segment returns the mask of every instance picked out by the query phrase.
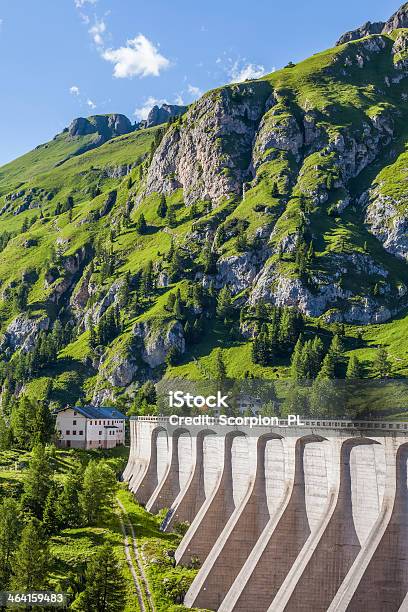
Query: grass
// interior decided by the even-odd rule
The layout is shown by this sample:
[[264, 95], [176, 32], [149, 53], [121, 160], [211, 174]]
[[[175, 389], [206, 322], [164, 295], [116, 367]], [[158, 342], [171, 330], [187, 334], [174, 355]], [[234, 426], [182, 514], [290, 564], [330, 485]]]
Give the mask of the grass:
[[105, 544], [109, 544], [121, 565], [126, 582], [126, 599], [124, 612], [136, 612], [139, 608], [132, 577], [126, 561], [122, 534], [118, 517], [112, 508], [106, 515], [100, 526], [75, 529], [67, 529], [52, 538], [50, 548], [53, 559], [53, 569], [50, 581], [52, 589], [59, 590], [69, 575], [73, 573], [80, 573], [89, 559], [94, 555], [97, 548]]

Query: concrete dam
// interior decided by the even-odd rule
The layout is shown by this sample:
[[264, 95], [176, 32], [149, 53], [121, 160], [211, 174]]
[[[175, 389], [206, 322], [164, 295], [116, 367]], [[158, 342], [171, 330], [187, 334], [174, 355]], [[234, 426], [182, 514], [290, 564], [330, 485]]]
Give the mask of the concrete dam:
[[139, 502], [154, 513], [163, 508], [169, 509], [162, 528], [170, 532], [177, 523], [188, 523], [189, 527], [176, 552], [176, 564], [199, 563], [200, 569], [184, 599], [185, 606], [224, 612], [344, 612], [408, 612], [408, 423], [328, 421], [304, 421], [301, 426], [285, 427], [287, 420], [274, 427], [224, 427], [215, 418], [211, 426], [171, 426], [167, 417], [139, 417], [131, 419], [131, 449], [128, 463], [123, 476]]

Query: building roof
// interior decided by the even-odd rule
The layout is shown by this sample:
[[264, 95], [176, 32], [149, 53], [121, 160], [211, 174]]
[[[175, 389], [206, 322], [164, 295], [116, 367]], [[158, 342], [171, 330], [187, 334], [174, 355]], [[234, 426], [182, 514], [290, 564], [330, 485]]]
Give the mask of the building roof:
[[[87, 406], [83, 407], [75, 406], [71, 408], [77, 412], [90, 419], [111, 419], [124, 420], [128, 418], [122, 413], [116, 409], [111, 407], [101, 407]], [[62, 412], [68, 408], [63, 409], [58, 412]]]

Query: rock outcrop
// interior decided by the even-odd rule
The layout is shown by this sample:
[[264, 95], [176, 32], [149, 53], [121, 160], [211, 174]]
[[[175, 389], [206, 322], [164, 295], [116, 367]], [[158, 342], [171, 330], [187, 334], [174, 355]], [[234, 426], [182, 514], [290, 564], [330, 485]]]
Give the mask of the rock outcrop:
[[387, 22], [377, 22], [373, 23], [369, 21], [357, 29], [350, 31], [342, 35], [336, 44], [339, 45], [375, 34], [387, 34], [397, 29], [408, 27], [408, 3], [404, 3], [391, 17]]
[[243, 183], [250, 175], [250, 166], [252, 154], [252, 143], [265, 109], [265, 104], [271, 92], [267, 82], [254, 82], [230, 86], [205, 95], [189, 109], [181, 127], [177, 125], [168, 130], [156, 152], [149, 170], [147, 181], [147, 193], [157, 192], [166, 193], [182, 187], [186, 204], [191, 204], [198, 200], [210, 200], [217, 203], [224, 197], [241, 193]]
[[70, 137], [90, 135], [91, 134], [97, 134], [102, 140], [106, 141], [114, 137], [123, 135], [132, 132], [134, 127], [126, 116], [121, 114], [111, 114], [109, 115], [97, 115], [86, 118], [81, 117], [73, 120], [68, 129], [68, 133]]
[[408, 2], [406, 2], [392, 15], [390, 19], [386, 22], [382, 31], [384, 33], [389, 33], [397, 29], [404, 28], [408, 28]]
[[34, 318], [31, 318], [27, 315], [19, 315], [9, 324], [6, 330], [2, 344], [2, 348], [9, 347], [14, 351], [20, 349], [24, 352], [29, 352], [34, 348], [40, 331], [48, 330], [50, 326], [50, 319], [46, 316]]
[[340, 37], [336, 44], [338, 46], [348, 42], [360, 39], [370, 35], [379, 34], [383, 31], [386, 22], [377, 22], [373, 23], [368, 21], [357, 29], [347, 32]]
[[171, 349], [176, 349], [179, 354], [183, 354], [185, 350], [185, 343], [183, 327], [179, 321], [172, 320], [166, 323], [162, 323], [156, 326], [154, 321], [150, 322], [137, 323], [132, 331], [137, 344], [139, 343], [142, 358], [144, 362], [148, 364], [150, 368], [154, 368], [164, 363], [168, 354]]
[[150, 111], [146, 120], [141, 122], [139, 125], [139, 128], [148, 128], [160, 125], [168, 122], [170, 119], [178, 117], [184, 114], [187, 110], [188, 106], [177, 105], [173, 105], [165, 103], [160, 106], [155, 105]]

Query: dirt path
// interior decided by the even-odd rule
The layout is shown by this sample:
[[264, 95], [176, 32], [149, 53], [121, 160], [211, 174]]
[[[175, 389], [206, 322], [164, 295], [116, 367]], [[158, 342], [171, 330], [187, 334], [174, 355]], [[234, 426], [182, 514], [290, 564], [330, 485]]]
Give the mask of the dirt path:
[[[128, 553], [131, 561], [132, 567], [136, 577], [138, 588], [138, 599], [139, 597], [139, 591], [142, 601], [141, 612], [155, 612], [155, 608], [153, 599], [145, 572], [143, 563], [135, 535], [134, 528], [125, 508], [118, 498], [117, 502], [124, 519], [120, 516], [121, 523], [125, 537], [125, 551], [127, 545], [127, 550], [126, 557]], [[130, 554], [129, 535], [131, 536], [133, 551], [137, 566], [137, 571], [134, 565]]]
[[147, 612], [144, 602], [143, 597], [142, 591], [139, 580], [139, 577], [136, 570], [130, 553], [130, 549], [129, 540], [124, 523], [122, 517], [119, 512], [118, 515], [124, 539], [124, 545], [126, 558], [133, 580], [139, 605], [140, 612]]

